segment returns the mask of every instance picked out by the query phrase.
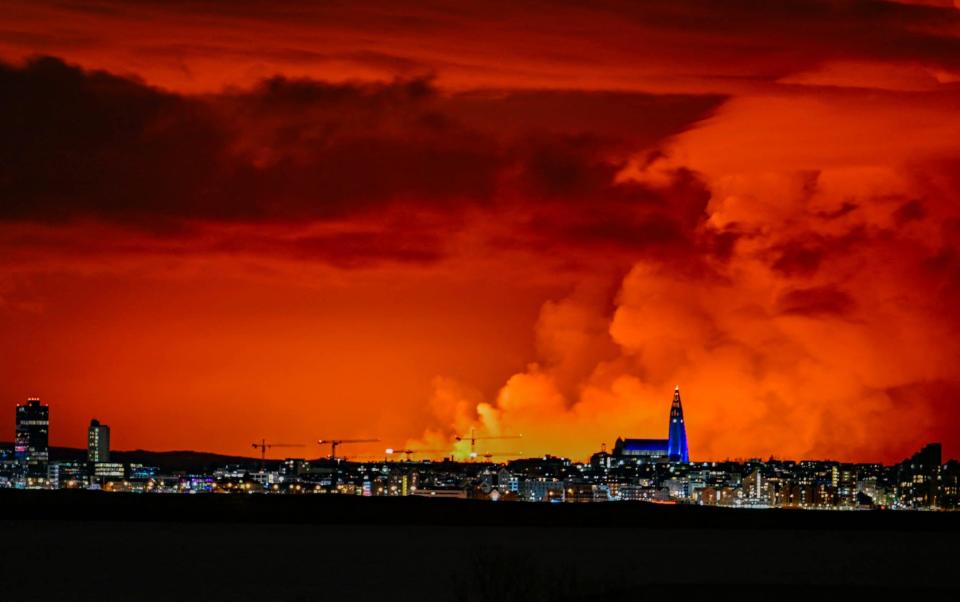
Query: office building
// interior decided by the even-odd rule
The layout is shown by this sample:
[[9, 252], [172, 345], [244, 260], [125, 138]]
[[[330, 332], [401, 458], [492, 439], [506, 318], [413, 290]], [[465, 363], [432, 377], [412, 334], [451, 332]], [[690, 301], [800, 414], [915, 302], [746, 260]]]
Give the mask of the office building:
[[110, 462], [110, 431], [109, 426], [100, 423], [97, 419], [92, 419], [88, 431], [88, 462]]
[[124, 464], [120, 463], [101, 462], [94, 465], [94, 469], [93, 476], [100, 480], [111, 479], [121, 479], [125, 478], [125, 469]]
[[939, 492], [942, 455], [941, 443], [930, 443], [915, 454], [901, 463], [897, 468], [897, 474], [899, 502], [906, 507], [926, 507], [937, 506], [937, 497]]
[[49, 409], [47, 405], [42, 405], [38, 398], [29, 398], [25, 404], [16, 406], [15, 457], [24, 473], [24, 477], [35, 479], [46, 479], [49, 459]]

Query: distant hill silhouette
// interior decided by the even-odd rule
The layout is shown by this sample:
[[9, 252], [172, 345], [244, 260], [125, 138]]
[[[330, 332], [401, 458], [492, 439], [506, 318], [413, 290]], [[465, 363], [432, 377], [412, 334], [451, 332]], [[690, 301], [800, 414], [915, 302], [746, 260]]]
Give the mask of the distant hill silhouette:
[[[157, 466], [163, 471], [180, 471], [191, 472], [210, 471], [217, 467], [229, 464], [235, 464], [255, 469], [259, 467], [260, 459], [254, 457], [234, 456], [188, 450], [160, 451], [139, 450], [123, 451], [110, 450], [110, 461], [124, 463], [138, 463], [150, 466]], [[60, 462], [86, 462], [87, 450], [82, 448], [60, 447], [50, 447], [50, 460]], [[280, 460], [268, 460], [264, 463], [267, 467], [279, 465]], [[0, 449], [11, 450], [12, 442], [0, 443]]]

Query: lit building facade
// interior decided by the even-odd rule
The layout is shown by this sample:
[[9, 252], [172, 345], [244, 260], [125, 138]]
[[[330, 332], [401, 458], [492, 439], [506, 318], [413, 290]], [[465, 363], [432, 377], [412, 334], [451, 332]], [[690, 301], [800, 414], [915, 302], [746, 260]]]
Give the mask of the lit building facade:
[[668, 459], [672, 462], [676, 462], [689, 463], [689, 453], [683, 411], [678, 384], [675, 388], [670, 414], [668, 445]]
[[674, 393], [669, 419], [668, 439], [629, 439], [618, 438], [615, 443], [613, 455], [620, 458], [630, 457], [653, 460], [663, 458], [673, 462], [689, 463], [689, 453], [682, 405], [678, 385]]
[[438, 461], [404, 462], [309, 462], [296, 458], [286, 459], [277, 470], [254, 470], [255, 459], [196, 473], [186, 472], [166, 459], [164, 468], [109, 461], [109, 429], [94, 419], [88, 431], [88, 461], [49, 461], [49, 411], [36, 398], [16, 407], [16, 437], [13, 449], [0, 449], [0, 488], [61, 489], [100, 489], [113, 492], [162, 493], [260, 493], [283, 494], [330, 493], [375, 496], [418, 496], [561, 502], [643, 501], [748, 508], [869, 509], [873, 508], [953, 510], [960, 508], [960, 463], [954, 460], [943, 463], [941, 444], [930, 443], [898, 465], [854, 464], [825, 460], [752, 459], [716, 462], [689, 462], [683, 411], [678, 387], [674, 394], [667, 439], [618, 439], [611, 454], [604, 447], [586, 463], [549, 455], [513, 460], [507, 463]]
[[110, 431], [109, 426], [100, 423], [97, 419], [92, 419], [88, 431], [88, 462], [110, 462]]
[[125, 466], [121, 463], [100, 462], [95, 464], [93, 473], [96, 478], [100, 480], [115, 479], [125, 479]]
[[930, 443], [915, 454], [898, 465], [897, 474], [898, 503], [906, 507], [931, 507], [936, 506], [940, 487], [940, 475], [942, 459], [942, 448], [940, 443]]
[[614, 456], [623, 457], [638, 457], [654, 459], [667, 457], [668, 453], [668, 439], [626, 439], [618, 438], [615, 443], [614, 448]]
[[38, 398], [32, 398], [22, 405], [17, 405], [16, 412], [15, 458], [24, 472], [25, 477], [33, 479], [46, 479], [49, 460], [49, 409], [47, 405], [41, 404]]

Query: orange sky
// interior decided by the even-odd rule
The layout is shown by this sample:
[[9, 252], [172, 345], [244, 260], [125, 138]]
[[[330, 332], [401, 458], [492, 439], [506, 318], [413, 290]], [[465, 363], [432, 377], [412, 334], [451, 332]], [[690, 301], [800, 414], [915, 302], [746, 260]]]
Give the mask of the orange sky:
[[960, 451], [960, 247], [960, 12], [953, 2], [818, 1], [787, 3], [681, 1], [566, 3], [514, 2], [58, 2], [7, 2], [0, 28], [0, 392], [10, 411], [0, 413], [0, 439], [12, 439], [14, 403], [39, 395], [51, 408], [53, 445], [82, 446], [92, 416], [112, 426], [113, 447], [248, 453], [254, 439], [310, 444], [322, 437], [379, 437], [383, 442], [349, 450], [365, 456], [393, 446], [452, 450], [457, 432], [524, 433], [520, 441], [487, 442], [481, 451], [566, 454], [579, 459], [622, 436], [664, 437], [673, 384], [682, 386], [692, 459], [767, 456], [897, 461], [931, 439], [943, 442], [947, 456]]

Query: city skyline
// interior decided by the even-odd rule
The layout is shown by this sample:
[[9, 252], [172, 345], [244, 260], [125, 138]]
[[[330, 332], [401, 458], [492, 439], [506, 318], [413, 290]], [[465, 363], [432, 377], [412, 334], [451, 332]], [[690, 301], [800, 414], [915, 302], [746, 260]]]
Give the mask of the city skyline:
[[113, 602], [370, 600], [460, 602], [579, 602], [714, 597], [721, 592], [781, 601], [905, 597], [953, 600], [960, 502], [960, 0], [0, 0], [0, 504], [6, 545], [0, 548], [0, 598]]
[[[603, 445], [587, 459], [579, 460], [549, 454], [497, 453], [478, 448], [478, 444], [521, 439], [522, 435], [488, 435], [474, 432], [454, 438], [449, 455], [439, 450], [385, 448], [382, 454], [346, 456], [341, 447], [380, 443], [379, 439], [320, 439], [315, 442], [330, 449], [329, 455], [314, 458], [302, 445], [263, 439], [251, 445], [260, 452], [260, 459], [185, 452], [118, 451], [111, 457], [109, 426], [93, 418], [89, 423], [86, 454], [62, 448], [53, 456], [49, 447], [50, 407], [34, 398], [16, 406], [16, 438], [9, 450], [0, 448], [0, 489], [31, 490], [90, 490], [105, 493], [275, 495], [342, 495], [368, 497], [406, 497], [552, 503], [638, 502], [743, 508], [783, 508], [829, 510], [956, 510], [960, 505], [960, 461], [944, 458], [940, 442], [929, 443], [897, 464], [847, 463], [821, 459], [747, 459], [716, 461], [690, 459], [680, 389], [677, 384], [669, 409], [666, 439], [618, 437], [612, 450]], [[269, 451], [282, 447], [287, 456], [282, 460], [266, 459]], [[453, 451], [456, 443], [470, 446]], [[296, 458], [288, 454], [306, 451]]]
[[[260, 461], [289, 461], [292, 456], [286, 452], [281, 458], [270, 452], [274, 449], [300, 448], [303, 458], [334, 458], [345, 461], [376, 462], [382, 454], [383, 461], [398, 461], [405, 457], [408, 462], [414, 457], [419, 461], [443, 461], [505, 463], [500, 457], [563, 457], [548, 450], [542, 453], [506, 452], [495, 447], [504, 440], [516, 441], [524, 438], [522, 434], [503, 435], [472, 430], [464, 435], [454, 435], [446, 449], [411, 449], [405, 446], [384, 447], [385, 442], [379, 439], [315, 439], [319, 451], [326, 447], [331, 450], [329, 454], [307, 452], [310, 446], [302, 443], [281, 443], [263, 438], [252, 443], [252, 447], [260, 451]], [[614, 456], [633, 456], [675, 463], [702, 463], [760, 461], [766, 456], [771, 461], [798, 461], [774, 455], [752, 457], [690, 458], [679, 385], [675, 385], [667, 422], [667, 438], [634, 437], [618, 434], [612, 447]], [[49, 406], [37, 397], [28, 397], [23, 404], [17, 404], [15, 437], [10, 447], [18, 462], [33, 463], [38, 460], [44, 464], [49, 460], [49, 447], [58, 447], [49, 443], [50, 422]], [[110, 464], [110, 426], [93, 417], [86, 432], [87, 462]], [[347, 455], [337, 452], [337, 447], [344, 443], [365, 448], [368, 453]], [[139, 447], [121, 451], [180, 452], [217, 453], [203, 448], [184, 450], [148, 450]], [[839, 462], [835, 457], [802, 458], [801, 461]], [[599, 444], [599, 453], [606, 454], [609, 444], [605, 441]], [[851, 463], [878, 464], [875, 459]], [[256, 456], [239, 454], [236, 456], [254, 460]], [[579, 463], [587, 458], [566, 458]], [[377, 452], [369, 453], [369, 447], [377, 447]], [[927, 443], [942, 448], [941, 442]], [[589, 458], [594, 458], [598, 452], [592, 452]], [[38, 454], [33, 448], [42, 448]], [[495, 448], [489, 448], [492, 440]]]
[[[960, 454], [960, 80], [960, 11], [951, 0], [814, 0], [784, 3], [600, 0], [588, 3], [395, 1], [242, 3], [7, 0], [0, 38], [0, 399], [13, 403], [35, 395], [57, 408], [53, 442], [82, 448], [92, 416], [111, 425], [111, 444], [119, 449], [201, 449], [238, 455], [263, 438], [311, 445], [314, 438], [379, 439], [403, 449], [439, 449], [465, 433], [524, 434], [522, 450], [505, 441], [498, 451], [586, 457], [618, 437], [663, 437], [663, 394], [681, 384], [692, 458], [783, 457], [898, 462], [933, 440], [951, 457]], [[0, 411], [0, 432], [12, 432], [14, 416]]]

